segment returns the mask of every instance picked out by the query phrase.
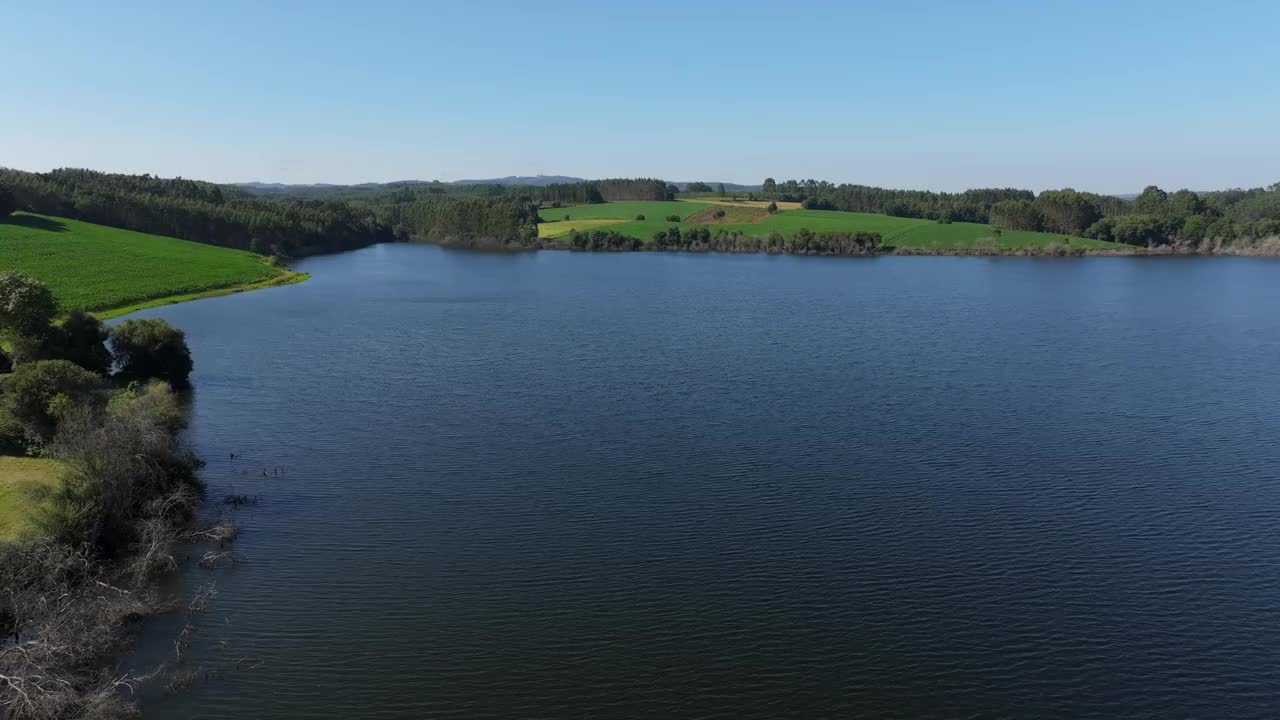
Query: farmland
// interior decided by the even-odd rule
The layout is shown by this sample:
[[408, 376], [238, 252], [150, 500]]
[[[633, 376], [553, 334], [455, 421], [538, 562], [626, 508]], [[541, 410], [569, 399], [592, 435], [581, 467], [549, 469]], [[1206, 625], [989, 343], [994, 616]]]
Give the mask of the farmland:
[[[915, 252], [953, 252], [976, 248], [980, 242], [992, 244], [1005, 252], [1041, 248], [1064, 241], [1064, 235], [1027, 231], [1004, 230], [996, 242], [990, 225], [958, 222], [944, 224], [929, 220], [875, 214], [817, 210], [789, 209], [761, 217], [757, 222], [733, 222], [735, 216], [750, 208], [744, 203], [741, 207], [719, 206], [727, 211], [723, 221], [707, 225], [713, 232], [721, 231], [761, 237], [774, 232], [789, 236], [804, 228], [813, 232], [879, 232], [886, 247]], [[572, 230], [603, 229], [648, 241], [658, 232], [676, 224], [664, 218], [674, 215], [682, 217], [681, 226], [700, 227], [690, 220], [694, 216], [705, 217], [706, 209], [718, 207], [719, 203], [680, 201], [649, 201], [608, 203], [541, 210], [544, 224], [540, 226], [540, 236], [550, 238], [566, 235]], [[1123, 247], [1113, 243], [1077, 237], [1069, 237], [1071, 247], [1094, 250], [1119, 249]], [[576, 224], [582, 220], [590, 220], [589, 226]], [[636, 220], [636, 215], [643, 215], [645, 220]]]
[[43, 215], [18, 213], [0, 222], [0, 269], [24, 271], [47, 284], [53, 291], [63, 311], [87, 310], [108, 316], [149, 305], [230, 291], [286, 283], [306, 277], [268, 264], [263, 257], [247, 252]]

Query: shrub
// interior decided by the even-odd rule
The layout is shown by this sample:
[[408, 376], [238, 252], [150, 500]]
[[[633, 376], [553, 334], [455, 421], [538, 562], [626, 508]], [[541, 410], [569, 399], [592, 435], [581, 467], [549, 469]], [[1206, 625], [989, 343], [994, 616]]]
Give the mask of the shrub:
[[726, 211], [722, 209], [718, 209], [713, 213], [713, 217], [717, 219], [725, 218]]
[[665, 220], [668, 222], [677, 222], [675, 223], [681, 222], [682, 219], [680, 215], [674, 214], [666, 217]]
[[136, 319], [125, 321], [114, 327], [110, 333], [112, 358], [117, 368], [118, 376], [128, 380], [160, 379], [180, 389], [189, 385], [189, 377], [193, 364], [183, 331], [173, 327], [161, 319]]
[[770, 215], [778, 212], [778, 207], [776, 201], [771, 201], [767, 207], [767, 211]]
[[563, 218], [564, 221], [568, 221], [572, 219], [571, 218], [570, 214], [565, 214]]
[[83, 404], [97, 406], [103, 403], [102, 382], [98, 376], [66, 360], [47, 360], [20, 365], [4, 384], [4, 392], [0, 399], [0, 407], [21, 430], [27, 440], [34, 443], [44, 443], [52, 439], [62, 419], [73, 406]]
[[177, 441], [175, 432], [181, 425], [181, 410], [172, 392], [163, 384], [150, 386], [139, 394], [129, 393], [123, 401], [113, 401], [108, 408], [79, 406], [67, 416], [50, 447], [51, 454], [67, 465], [63, 483], [51, 498], [46, 511], [37, 520], [50, 538], [69, 544], [89, 543], [108, 554], [120, 551], [137, 535], [134, 520], [149, 513], [146, 507], [154, 501], [183, 489], [194, 492], [200, 488], [195, 474], [200, 461]]
[[646, 219], [644, 214], [637, 214], [635, 218], [636, 221], [643, 221]]
[[97, 318], [76, 309], [65, 319], [54, 334], [53, 349], [55, 357], [67, 360], [99, 375], [106, 375], [111, 367], [111, 356], [105, 344], [109, 332]]
[[50, 324], [58, 311], [56, 300], [47, 286], [29, 275], [14, 271], [0, 272], [0, 333], [12, 336], [17, 335], [40, 336], [48, 332]]

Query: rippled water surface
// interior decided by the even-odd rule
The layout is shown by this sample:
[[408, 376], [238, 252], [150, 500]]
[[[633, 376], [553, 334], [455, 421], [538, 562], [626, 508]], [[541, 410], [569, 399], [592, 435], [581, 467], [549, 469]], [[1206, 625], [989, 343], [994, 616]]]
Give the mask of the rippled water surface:
[[[240, 565], [215, 575], [193, 569], [185, 583], [217, 578], [218, 598], [196, 633], [195, 659], [212, 674], [189, 693], [149, 703], [148, 718], [345, 718], [1212, 717], [1276, 717], [1280, 690], [1280, 263], [1242, 259], [822, 258], [546, 253], [505, 256], [396, 245], [306, 261], [309, 283], [151, 310], [186, 329], [196, 358], [193, 441], [207, 461], [211, 495], [258, 494], [259, 504], [238, 511]], [[140, 643], [143, 658], [169, 651], [173, 626], [151, 624]]]

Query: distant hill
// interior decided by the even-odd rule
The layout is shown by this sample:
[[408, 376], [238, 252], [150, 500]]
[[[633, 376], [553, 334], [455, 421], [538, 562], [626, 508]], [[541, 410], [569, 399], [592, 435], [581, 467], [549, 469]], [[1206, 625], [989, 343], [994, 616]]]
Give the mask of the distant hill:
[[467, 179], [455, 181], [449, 184], [460, 185], [479, 185], [484, 184], [507, 185], [544, 186], [555, 184], [564, 184], [582, 182], [583, 178], [569, 176], [547, 175], [538, 175], [534, 176], [509, 176], [501, 178], [479, 179]]
[[[383, 183], [364, 183], [347, 185], [328, 183], [292, 184], [254, 181], [233, 184], [249, 193], [259, 195], [294, 193], [300, 191], [351, 188], [368, 189], [386, 186], [434, 185], [439, 181], [403, 180]], [[584, 182], [584, 178], [572, 176], [548, 175], [536, 175], [534, 176], [509, 176], [500, 178], [468, 179], [453, 181], [443, 184], [456, 185], [504, 185], [543, 186]], [[745, 192], [760, 192], [761, 185], [748, 185], [724, 182], [726, 191]], [[685, 181], [673, 183], [683, 191], [692, 181]], [[715, 189], [721, 183], [717, 181], [704, 181]]]

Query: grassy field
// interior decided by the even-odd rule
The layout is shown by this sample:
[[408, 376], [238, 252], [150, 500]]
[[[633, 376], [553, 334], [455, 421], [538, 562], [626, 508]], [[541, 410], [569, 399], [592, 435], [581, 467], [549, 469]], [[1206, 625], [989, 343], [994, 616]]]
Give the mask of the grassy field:
[[43, 501], [43, 497], [56, 486], [60, 465], [56, 460], [6, 456], [0, 456], [0, 541], [15, 541], [28, 538], [36, 531], [31, 521], [35, 510]]
[[[774, 231], [787, 236], [805, 228], [814, 232], [880, 232], [885, 246], [907, 250], [944, 252], [971, 249], [980, 241], [988, 243], [994, 232], [989, 225], [969, 223], [940, 224], [935, 221], [875, 214], [814, 210], [788, 209], [750, 223], [727, 222], [708, 226], [713, 232], [724, 231], [764, 237]], [[716, 205], [706, 202], [674, 201], [670, 202], [622, 202], [579, 206], [542, 211], [543, 219], [554, 220], [570, 215], [574, 220], [591, 219], [591, 229], [605, 229], [648, 241], [658, 232], [674, 225], [663, 218], [676, 213], [685, 219]], [[1001, 250], [1016, 251], [1043, 247], [1064, 241], [1064, 235], [1026, 231], [1004, 231], [998, 245]], [[1077, 237], [1069, 237], [1071, 247], [1090, 249], [1117, 249], [1125, 247], [1113, 243]], [[543, 237], [556, 237], [567, 234], [572, 229], [585, 229], [566, 222], [561, 230], [554, 227], [560, 223], [550, 222], [539, 228]], [[645, 221], [635, 221], [636, 214], [645, 214]], [[681, 226], [697, 227], [692, 223], [682, 222]]]
[[24, 213], [18, 213], [0, 222], [0, 269], [25, 271], [49, 285], [64, 310], [82, 309], [108, 316], [162, 303], [295, 281], [306, 277], [266, 263], [263, 258], [252, 253], [69, 220]]

